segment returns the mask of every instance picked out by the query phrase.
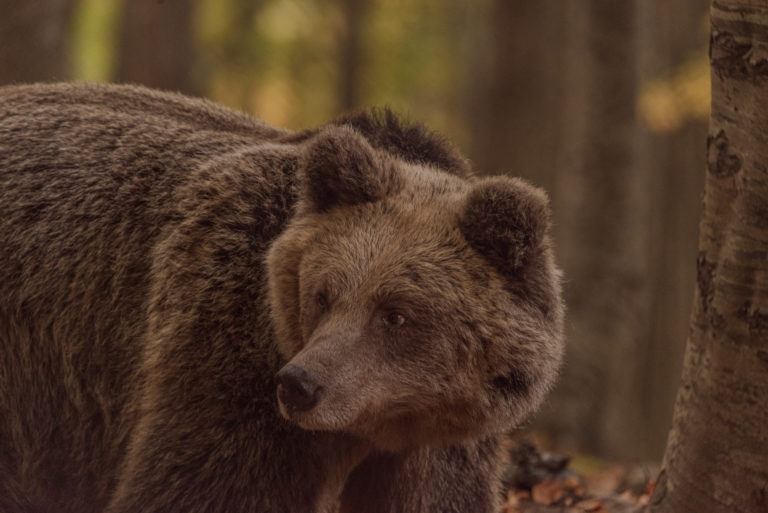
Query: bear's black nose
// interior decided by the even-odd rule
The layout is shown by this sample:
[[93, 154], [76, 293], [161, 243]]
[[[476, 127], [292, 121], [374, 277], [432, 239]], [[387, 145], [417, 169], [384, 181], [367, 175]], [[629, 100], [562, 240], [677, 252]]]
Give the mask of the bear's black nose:
[[314, 407], [322, 390], [321, 386], [317, 384], [305, 370], [291, 364], [287, 364], [277, 373], [276, 378], [278, 385], [277, 391], [279, 400], [286, 408], [296, 411], [307, 411]]

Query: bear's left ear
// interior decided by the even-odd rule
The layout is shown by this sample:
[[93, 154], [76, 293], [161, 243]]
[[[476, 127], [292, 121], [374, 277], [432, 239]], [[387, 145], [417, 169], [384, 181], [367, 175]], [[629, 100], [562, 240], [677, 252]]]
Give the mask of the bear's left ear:
[[318, 212], [324, 212], [337, 205], [352, 205], [377, 201], [387, 196], [398, 186], [399, 182], [396, 170], [378, 155], [365, 138], [352, 128], [344, 125], [326, 127], [311, 140], [305, 154], [299, 171], [300, 195], [303, 209]]
[[467, 197], [460, 220], [460, 227], [464, 236], [470, 245], [483, 255], [503, 273], [512, 274], [525, 265], [531, 254], [539, 248], [545, 237], [549, 224], [550, 215], [547, 197], [543, 191], [518, 178], [496, 177], [478, 181]]

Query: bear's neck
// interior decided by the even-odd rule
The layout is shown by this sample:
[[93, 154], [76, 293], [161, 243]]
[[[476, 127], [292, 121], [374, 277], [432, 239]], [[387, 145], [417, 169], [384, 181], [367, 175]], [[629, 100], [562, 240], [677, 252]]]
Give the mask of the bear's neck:
[[318, 513], [335, 513], [339, 511], [341, 496], [346, 483], [352, 472], [365, 458], [373, 452], [373, 445], [365, 441], [345, 435], [339, 434], [337, 440], [328, 446], [329, 452], [324, 467], [329, 470], [319, 487], [316, 501]]

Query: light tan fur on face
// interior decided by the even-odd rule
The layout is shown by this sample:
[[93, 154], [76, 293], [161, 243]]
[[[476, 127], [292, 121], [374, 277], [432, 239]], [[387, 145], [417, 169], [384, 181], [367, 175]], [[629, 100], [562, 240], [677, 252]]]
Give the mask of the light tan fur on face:
[[[342, 430], [368, 438], [381, 447], [390, 449], [426, 443], [440, 443], [472, 437], [518, 422], [538, 404], [556, 372], [560, 351], [555, 331], [541, 339], [548, 322], [515, 305], [495, 271], [468, 246], [456, 225], [463, 201], [474, 185], [424, 167], [402, 166], [396, 171], [408, 176], [401, 193], [377, 202], [303, 215], [271, 247], [270, 266], [276, 273], [271, 293], [276, 304], [290, 304], [292, 308], [277, 313], [278, 340], [287, 360], [313, 374], [326, 389], [313, 410], [285, 416], [306, 429]], [[511, 369], [531, 379], [522, 395], [494, 398], [494, 380]], [[402, 310], [412, 317], [398, 340], [376, 326], [382, 308]], [[313, 301], [318, 291], [329, 298], [329, 311], [317, 314]]]

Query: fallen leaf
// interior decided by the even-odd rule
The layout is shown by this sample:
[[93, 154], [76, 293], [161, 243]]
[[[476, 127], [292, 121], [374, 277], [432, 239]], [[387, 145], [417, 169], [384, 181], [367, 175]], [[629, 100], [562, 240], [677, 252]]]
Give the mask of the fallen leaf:
[[513, 507], [519, 505], [521, 501], [517, 494], [514, 490], [509, 490], [507, 493], [507, 500], [505, 504], [509, 507]]
[[563, 482], [551, 481], [544, 481], [533, 486], [531, 490], [533, 501], [540, 504], [549, 505], [554, 503], [566, 496], [565, 486]]
[[625, 491], [618, 495], [618, 500], [625, 502], [632, 503], [637, 503], [638, 499], [631, 491], [627, 490], [625, 490]]
[[584, 494], [584, 489], [581, 481], [578, 476], [567, 476], [563, 482], [564, 486], [576, 497], [582, 497]]
[[626, 470], [622, 466], [614, 465], [614, 466], [585, 477], [587, 487], [589, 492], [599, 496], [605, 496], [610, 495], [616, 492], [626, 474]]
[[575, 504], [575, 507], [581, 511], [588, 512], [594, 512], [598, 511], [602, 509], [603, 505], [602, 501], [595, 499], [590, 499], [586, 500], [583, 500]]

